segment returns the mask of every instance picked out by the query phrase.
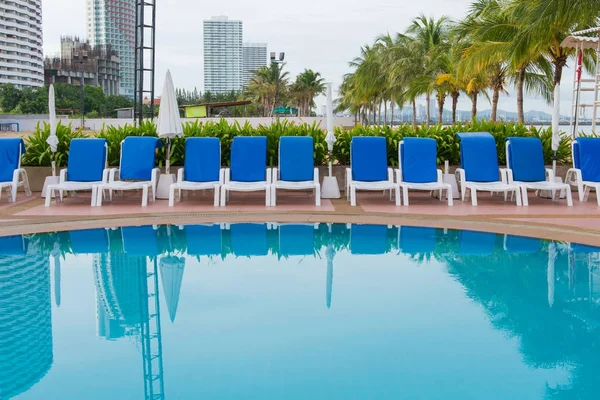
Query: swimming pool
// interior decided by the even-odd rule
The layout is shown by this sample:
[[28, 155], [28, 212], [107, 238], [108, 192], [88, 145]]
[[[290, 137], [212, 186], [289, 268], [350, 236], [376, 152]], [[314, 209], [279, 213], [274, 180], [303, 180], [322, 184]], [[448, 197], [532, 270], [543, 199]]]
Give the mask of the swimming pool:
[[233, 224], [102, 229], [0, 238], [0, 398], [30, 399], [460, 399], [597, 399], [600, 394], [600, 248], [486, 233], [425, 228], [364, 225], [326, 225]]

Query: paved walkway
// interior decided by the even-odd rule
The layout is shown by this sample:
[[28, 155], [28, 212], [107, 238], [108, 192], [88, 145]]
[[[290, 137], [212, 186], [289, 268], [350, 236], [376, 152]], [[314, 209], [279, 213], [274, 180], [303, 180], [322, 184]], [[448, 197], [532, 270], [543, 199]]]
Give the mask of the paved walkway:
[[479, 206], [475, 207], [456, 199], [454, 207], [448, 207], [446, 203], [419, 193], [410, 194], [410, 206], [397, 207], [380, 193], [359, 193], [357, 207], [351, 207], [345, 199], [323, 200], [321, 208], [315, 206], [313, 197], [305, 193], [289, 192], [279, 192], [277, 207], [264, 207], [264, 194], [234, 193], [228, 207], [212, 207], [212, 193], [194, 195], [170, 208], [166, 200], [158, 200], [147, 207], [142, 207], [139, 195], [132, 194], [106, 203], [101, 207], [90, 207], [89, 194], [82, 194], [46, 208], [38, 192], [28, 199], [20, 192], [16, 203], [7, 203], [5, 195], [0, 202], [0, 236], [21, 233], [30, 233], [83, 228], [149, 224], [256, 221], [254, 222], [320, 222], [426, 226], [456, 229], [466, 229], [523, 235], [563, 241], [577, 242], [600, 246], [600, 209], [593, 194], [585, 204], [574, 199], [574, 207], [567, 207], [564, 199], [559, 202], [537, 198], [530, 192], [530, 207], [518, 207], [513, 203], [505, 203], [500, 196], [479, 195]]

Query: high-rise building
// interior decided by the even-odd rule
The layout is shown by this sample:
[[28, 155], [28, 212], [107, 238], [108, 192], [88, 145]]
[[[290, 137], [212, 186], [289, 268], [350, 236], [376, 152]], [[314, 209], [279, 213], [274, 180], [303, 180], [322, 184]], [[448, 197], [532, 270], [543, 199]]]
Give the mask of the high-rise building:
[[255, 71], [267, 65], [267, 43], [243, 43], [243, 85], [247, 86]]
[[204, 21], [204, 91], [214, 93], [225, 93], [241, 90], [243, 81], [242, 71], [243, 61], [242, 40], [243, 36], [242, 21], [236, 20], [230, 20], [225, 16], [219, 16]]
[[0, 84], [14, 84], [17, 88], [32, 87], [40, 87], [44, 85], [42, 40], [42, 9], [41, 0], [0, 0]]
[[134, 94], [135, 52], [135, 0], [87, 0], [87, 19], [88, 37], [92, 46], [103, 45], [110, 45], [112, 49], [116, 51], [120, 61], [120, 83], [119, 94], [133, 99]]

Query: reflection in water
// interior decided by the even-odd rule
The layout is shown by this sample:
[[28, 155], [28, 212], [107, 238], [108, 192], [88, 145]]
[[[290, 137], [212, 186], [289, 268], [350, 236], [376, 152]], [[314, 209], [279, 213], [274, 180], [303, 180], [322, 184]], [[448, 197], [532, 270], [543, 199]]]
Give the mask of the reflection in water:
[[[444, 231], [432, 228], [325, 224], [244, 224], [144, 227], [75, 231], [65, 234], [35, 235], [27, 250], [27, 240], [20, 237], [0, 238], [0, 390], [0, 398], [10, 397], [26, 391], [47, 373], [52, 363], [52, 344], [49, 257], [55, 257], [55, 266], [60, 266], [60, 254], [90, 255], [96, 291], [97, 336], [113, 341], [127, 336], [140, 345], [146, 399], [165, 399], [160, 304], [161, 295], [170, 320], [175, 326], [187, 262], [198, 260], [231, 262], [231, 258], [269, 257], [282, 261], [286, 259], [312, 262], [324, 270], [326, 309], [332, 308], [334, 263], [339, 276], [344, 267], [338, 260], [350, 257], [369, 261], [359, 268], [375, 268], [379, 264], [392, 263], [395, 268], [440, 263], [451, 277], [463, 286], [467, 296], [482, 308], [495, 328], [518, 340], [519, 350], [526, 365], [533, 369], [566, 368], [571, 379], [564, 385], [547, 385], [545, 395], [549, 398], [596, 398], [600, 388], [600, 248], [470, 231]], [[55, 275], [56, 305], [60, 304], [60, 275]], [[397, 256], [411, 262], [397, 264], [388, 258]], [[338, 276], [337, 291], [344, 291], [344, 280]], [[335, 306], [326, 315], [334, 315]]]
[[52, 329], [49, 254], [34, 245], [28, 245], [28, 240], [19, 235], [9, 237], [0, 237], [0, 399], [7, 399], [27, 391], [47, 374], [53, 362]]

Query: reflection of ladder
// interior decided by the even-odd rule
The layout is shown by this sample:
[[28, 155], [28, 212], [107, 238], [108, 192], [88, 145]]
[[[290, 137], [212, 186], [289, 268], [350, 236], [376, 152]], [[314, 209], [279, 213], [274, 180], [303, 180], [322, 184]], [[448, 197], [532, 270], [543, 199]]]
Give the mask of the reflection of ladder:
[[156, 257], [145, 273], [141, 275], [146, 277], [142, 281], [143, 289], [142, 293], [147, 293], [147, 296], [141, 296], [142, 306], [141, 340], [143, 360], [144, 386], [145, 398], [146, 400], [164, 399], [163, 365], [162, 360], [162, 349], [160, 315], [160, 308], [158, 290], [158, 271]]
[[[582, 57], [579, 53], [587, 49], [595, 49], [597, 58], [600, 54], [600, 42], [597, 37], [600, 32], [600, 28], [593, 28], [583, 31], [575, 32], [560, 45], [564, 47], [571, 47], [576, 49], [576, 64], [574, 70], [572, 103], [570, 113], [570, 129], [569, 134], [575, 134], [576, 137], [579, 132], [579, 124], [584, 117], [589, 118], [592, 124], [592, 131], [596, 132], [596, 125], [600, 116], [598, 113], [600, 86], [600, 62], [596, 62], [594, 77], [588, 78], [581, 78], [582, 72]], [[591, 108], [591, 117], [585, 113], [587, 108]], [[587, 93], [594, 93], [590, 96], [581, 97]]]

